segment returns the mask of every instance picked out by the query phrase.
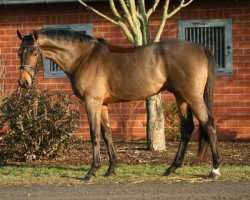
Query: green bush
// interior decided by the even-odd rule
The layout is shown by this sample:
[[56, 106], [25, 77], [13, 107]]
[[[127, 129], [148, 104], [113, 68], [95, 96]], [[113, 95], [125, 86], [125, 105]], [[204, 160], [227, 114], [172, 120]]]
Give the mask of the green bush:
[[178, 109], [175, 101], [170, 101], [172, 102], [169, 102], [164, 105], [165, 117], [165, 124], [166, 122], [165, 129], [165, 134], [171, 135], [170, 136], [170, 138], [174, 141], [179, 141], [180, 139], [180, 123], [178, 113]]
[[74, 132], [78, 127], [80, 115], [78, 111], [70, 109], [70, 100], [71, 96], [63, 94], [51, 95], [45, 90], [38, 89], [34, 86], [28, 90], [20, 89], [15, 92], [10, 96], [4, 99], [3, 103], [0, 107], [0, 130], [3, 130], [3, 127], [8, 127], [1, 133], [0, 148], [0, 155], [1, 159], [9, 159], [21, 161], [27, 161], [41, 158], [42, 157], [53, 157], [62, 154], [69, 142], [70, 133]]

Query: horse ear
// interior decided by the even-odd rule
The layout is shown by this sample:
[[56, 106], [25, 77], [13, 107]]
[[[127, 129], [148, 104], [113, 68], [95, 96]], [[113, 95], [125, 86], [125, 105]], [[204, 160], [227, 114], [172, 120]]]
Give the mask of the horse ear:
[[36, 30], [33, 30], [33, 32], [32, 36], [35, 41], [39, 40], [38, 39], [38, 34]]
[[24, 36], [22, 35], [18, 29], [17, 30], [17, 36], [21, 39], [19, 40], [23, 40]]

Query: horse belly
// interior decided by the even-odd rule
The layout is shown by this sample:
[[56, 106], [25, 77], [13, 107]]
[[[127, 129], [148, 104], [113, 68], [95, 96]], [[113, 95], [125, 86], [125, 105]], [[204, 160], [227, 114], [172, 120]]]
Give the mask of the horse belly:
[[166, 81], [162, 81], [151, 79], [146, 81], [144, 80], [131, 81], [125, 82], [118, 87], [115, 88], [111, 93], [112, 98], [117, 102], [120, 101], [129, 101], [142, 100], [147, 98], [160, 92], [164, 86], [164, 82]]

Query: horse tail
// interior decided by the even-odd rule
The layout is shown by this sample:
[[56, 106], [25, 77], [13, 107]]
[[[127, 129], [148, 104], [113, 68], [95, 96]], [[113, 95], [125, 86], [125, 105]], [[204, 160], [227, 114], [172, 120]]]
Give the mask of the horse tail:
[[[207, 57], [208, 63], [208, 75], [206, 84], [204, 92], [204, 101], [206, 105], [208, 112], [209, 120], [211, 123], [215, 123], [213, 121], [213, 96], [214, 90], [215, 70], [215, 65], [216, 65], [214, 57], [212, 53], [209, 49], [205, 47], [204, 50]], [[199, 137], [199, 141], [198, 156], [203, 160], [206, 158], [209, 145], [209, 139], [205, 131], [201, 125], [200, 123], [199, 126], [199, 133], [200, 133]]]

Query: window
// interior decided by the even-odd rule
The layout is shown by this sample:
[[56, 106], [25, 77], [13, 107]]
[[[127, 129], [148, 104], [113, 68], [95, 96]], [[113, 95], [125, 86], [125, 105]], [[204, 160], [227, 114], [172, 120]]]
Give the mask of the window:
[[229, 20], [203, 20], [179, 21], [179, 39], [186, 40], [206, 46], [213, 52], [216, 62], [216, 73], [219, 75], [225, 75], [232, 74], [232, 22], [229, 18]]
[[[52, 61], [48, 59], [45, 59], [44, 64], [44, 78], [62, 78], [66, 77], [66, 74], [60, 69], [58, 65], [57, 65]], [[43, 27], [46, 28], [61, 28], [72, 29], [72, 30], [81, 32], [85, 33], [89, 35], [92, 35], [92, 25], [90, 24], [83, 24], [85, 25], [79, 24], [75, 24], [71, 25], [47, 25]]]

